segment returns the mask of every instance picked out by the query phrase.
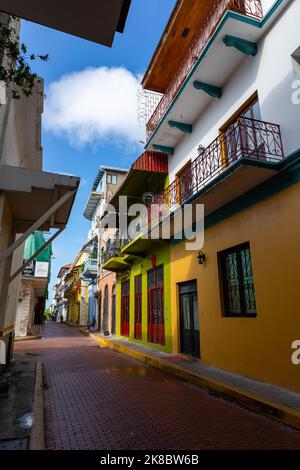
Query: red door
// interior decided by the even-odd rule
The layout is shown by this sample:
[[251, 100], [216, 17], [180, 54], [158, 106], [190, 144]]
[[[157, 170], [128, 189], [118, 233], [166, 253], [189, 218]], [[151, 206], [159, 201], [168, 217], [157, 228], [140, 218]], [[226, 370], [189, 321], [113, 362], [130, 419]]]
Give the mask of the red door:
[[164, 309], [164, 288], [163, 269], [163, 265], [148, 271], [148, 341], [152, 343], [164, 345], [165, 343]]
[[122, 282], [121, 291], [121, 335], [129, 338], [130, 326], [130, 282], [129, 280]]
[[140, 340], [142, 339], [142, 275], [140, 275], [135, 277], [135, 324], [134, 335], [135, 339]]

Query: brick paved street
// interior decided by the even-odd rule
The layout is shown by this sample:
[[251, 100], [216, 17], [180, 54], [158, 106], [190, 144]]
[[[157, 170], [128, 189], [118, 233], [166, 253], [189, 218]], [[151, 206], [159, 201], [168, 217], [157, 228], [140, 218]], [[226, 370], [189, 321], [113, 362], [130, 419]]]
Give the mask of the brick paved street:
[[197, 387], [168, 376], [161, 372], [111, 350], [99, 349], [94, 341], [78, 332], [75, 328], [57, 324], [48, 324], [45, 331], [46, 340], [24, 342], [16, 344], [16, 351], [34, 354], [43, 361], [45, 369], [45, 408], [46, 444], [48, 449], [142, 449], [146, 450], [159, 449], [300, 449], [300, 433], [276, 422], [247, 411], [231, 403], [212, 397], [206, 392]]

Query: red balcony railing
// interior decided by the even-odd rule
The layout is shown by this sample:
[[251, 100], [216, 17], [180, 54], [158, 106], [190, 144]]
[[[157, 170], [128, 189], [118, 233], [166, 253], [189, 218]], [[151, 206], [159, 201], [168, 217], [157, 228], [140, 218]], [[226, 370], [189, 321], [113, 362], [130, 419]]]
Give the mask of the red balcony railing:
[[[263, 15], [261, 0], [216, 0], [209, 13], [203, 25], [191, 44], [184, 59], [180, 64], [175, 74], [173, 79], [165, 92], [157, 103], [159, 96], [156, 92], [151, 100], [152, 92], [145, 90], [147, 97], [145, 97], [147, 107], [150, 112], [154, 111], [146, 126], [147, 132], [147, 137], [149, 138], [164, 115], [172, 102], [179, 89], [190, 72], [208, 43], [223, 16], [227, 10], [232, 10], [247, 16], [261, 19]], [[152, 107], [154, 103], [157, 107]]]
[[153, 202], [154, 206], [149, 206], [149, 214], [148, 219], [151, 225], [158, 222], [162, 212], [157, 207], [162, 204], [168, 212], [185, 203], [202, 189], [215, 178], [220, 175], [231, 166], [240, 159], [243, 158], [269, 163], [280, 161], [284, 157], [280, 128], [278, 125], [266, 122], [251, 119], [243, 117], [239, 117], [236, 122], [223, 132], [206, 148], [200, 151], [198, 157], [184, 170], [180, 174], [170, 186], [162, 193], [155, 198]]

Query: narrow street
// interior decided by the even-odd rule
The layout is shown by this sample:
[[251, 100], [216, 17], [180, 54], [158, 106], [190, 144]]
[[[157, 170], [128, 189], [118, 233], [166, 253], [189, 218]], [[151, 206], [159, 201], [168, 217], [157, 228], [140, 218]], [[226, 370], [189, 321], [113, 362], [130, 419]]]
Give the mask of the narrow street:
[[44, 396], [46, 445], [48, 449], [96, 449], [113, 450], [124, 449], [128, 450], [183, 449], [197, 450], [206, 449], [300, 449], [300, 433], [276, 422], [252, 413], [226, 401], [211, 396], [200, 388], [168, 376], [159, 371], [120, 354], [107, 349], [99, 349], [96, 343], [73, 328], [64, 325], [48, 323], [45, 329], [45, 340], [23, 342], [16, 345], [16, 351], [32, 355], [43, 361], [45, 373], [45, 391]]

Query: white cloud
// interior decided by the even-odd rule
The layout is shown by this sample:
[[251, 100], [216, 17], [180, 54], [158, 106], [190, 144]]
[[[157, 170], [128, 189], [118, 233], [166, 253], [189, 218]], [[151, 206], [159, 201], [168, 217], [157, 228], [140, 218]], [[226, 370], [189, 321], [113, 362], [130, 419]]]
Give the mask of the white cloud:
[[116, 144], [137, 147], [139, 140], [144, 140], [144, 132], [137, 122], [137, 89], [140, 79], [123, 67], [114, 68], [100, 67], [98, 68], [90, 68], [63, 76], [58, 81], [54, 82], [48, 87], [45, 105], [44, 122], [45, 129], [59, 135], [66, 134], [71, 144], [75, 146], [94, 145], [112, 138]]

